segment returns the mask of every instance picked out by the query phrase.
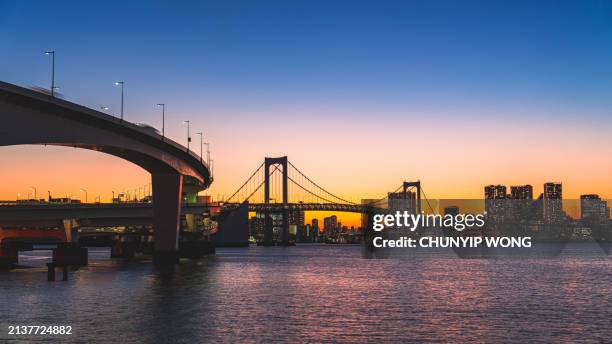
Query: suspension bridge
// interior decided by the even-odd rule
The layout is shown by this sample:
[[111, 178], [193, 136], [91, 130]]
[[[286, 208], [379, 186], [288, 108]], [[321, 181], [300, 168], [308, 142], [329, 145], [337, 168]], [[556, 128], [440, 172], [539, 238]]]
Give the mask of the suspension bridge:
[[264, 244], [272, 244], [273, 231], [277, 229], [281, 234], [283, 244], [288, 244], [288, 213], [295, 211], [322, 211], [349, 212], [365, 214], [383, 213], [395, 208], [394, 204], [404, 209], [410, 209], [416, 213], [421, 213], [421, 198], [424, 194], [420, 181], [412, 182], [404, 182], [394, 190], [377, 199], [363, 199], [358, 203], [336, 194], [321, 186], [306, 175], [285, 157], [267, 158], [223, 204], [223, 209], [230, 212], [235, 209], [247, 207], [248, 211], [264, 214], [265, 222]]

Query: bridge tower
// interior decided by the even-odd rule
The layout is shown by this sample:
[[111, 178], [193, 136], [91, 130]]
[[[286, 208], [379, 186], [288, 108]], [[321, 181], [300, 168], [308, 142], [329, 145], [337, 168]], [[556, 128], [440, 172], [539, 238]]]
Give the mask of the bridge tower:
[[[288, 206], [287, 208], [288, 200], [288, 160], [286, 155], [282, 157], [272, 158], [266, 157], [264, 164], [264, 174], [265, 178], [264, 193], [264, 202], [267, 207], [270, 203], [270, 168], [280, 165], [282, 174], [282, 199], [283, 209], [281, 213], [282, 217], [282, 244], [286, 246], [288, 243], [288, 231], [289, 227], [288, 218]], [[273, 244], [273, 225], [271, 215], [269, 210], [265, 210], [265, 217], [264, 240], [264, 246], [269, 246]]]
[[408, 182], [404, 181], [402, 187], [404, 196], [410, 187], [415, 187], [417, 192], [416, 198], [417, 204], [417, 214], [421, 214], [421, 185], [420, 180], [418, 181], [412, 182]]

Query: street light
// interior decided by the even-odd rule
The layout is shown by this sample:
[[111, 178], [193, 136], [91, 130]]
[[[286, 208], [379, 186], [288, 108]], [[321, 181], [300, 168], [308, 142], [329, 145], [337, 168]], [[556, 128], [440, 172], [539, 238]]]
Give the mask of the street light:
[[34, 199], [37, 199], [37, 192], [36, 187], [32, 186], [31, 189], [33, 190], [34, 194]]
[[210, 144], [205, 142], [204, 144], [207, 146], [207, 164], [210, 168]]
[[211, 177], [215, 178], [214, 177], [214, 166], [213, 164], [214, 162], [211, 158], [209, 166], [211, 173]]
[[163, 103], [158, 103], [157, 106], [162, 108], [162, 141], [165, 136], [165, 104]]
[[187, 124], [187, 152], [189, 152], [190, 142], [191, 142], [190, 131], [190, 122], [191, 121], [187, 120], [183, 122]]
[[200, 160], [202, 163], [203, 157], [203, 133], [201, 132], [199, 132], [195, 134], [200, 136]]
[[81, 187], [80, 191], [85, 193], [85, 203], [87, 203], [88, 194], [86, 189], [82, 188]]
[[109, 109], [110, 108], [106, 106], [102, 106], [99, 108], [103, 111], [108, 111]]
[[45, 51], [45, 53], [44, 54], [48, 56], [50, 55], [52, 58], [52, 71], [51, 90], [51, 96], [54, 97], [55, 84], [54, 79], [55, 81], [55, 51], [53, 50], [48, 50], [50, 51]]
[[124, 81], [116, 81], [114, 84], [117, 86], [121, 86], [121, 121], [123, 121], [124, 113]]

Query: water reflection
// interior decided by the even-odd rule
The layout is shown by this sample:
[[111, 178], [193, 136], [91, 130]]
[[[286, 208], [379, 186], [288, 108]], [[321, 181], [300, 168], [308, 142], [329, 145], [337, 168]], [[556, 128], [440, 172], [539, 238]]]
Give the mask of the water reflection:
[[[8, 324], [72, 324], [75, 335], [66, 338], [69, 342], [176, 343], [243, 341], [262, 343], [283, 340], [293, 342], [379, 342], [383, 341], [494, 342], [533, 342], [539, 339], [554, 342], [609, 341], [611, 334], [609, 320], [612, 315], [612, 262], [608, 256], [587, 254], [591, 248], [584, 245], [573, 246], [560, 257], [542, 258], [457, 259], [452, 251], [430, 251], [385, 259], [361, 259], [360, 247], [314, 245], [289, 248], [276, 247], [241, 249], [220, 249], [215, 257], [181, 263], [172, 274], [161, 274], [148, 262], [123, 262], [108, 260], [108, 250], [92, 250], [90, 266], [73, 273], [68, 282], [46, 283], [44, 252], [21, 260], [36, 267], [0, 274], [0, 312], [6, 315], [0, 323], [5, 329]], [[24, 338], [10, 337], [17, 342], [31, 342], [33, 338], [55, 343], [54, 337]], [[8, 339], [2, 332], [0, 341]]]

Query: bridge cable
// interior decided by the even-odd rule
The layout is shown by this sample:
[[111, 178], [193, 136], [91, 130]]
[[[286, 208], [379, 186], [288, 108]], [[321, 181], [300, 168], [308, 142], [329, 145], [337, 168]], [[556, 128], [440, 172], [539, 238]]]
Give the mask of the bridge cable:
[[236, 192], [230, 196], [227, 200], [228, 201], [234, 197], [251, 179], [255, 176], [264, 165], [264, 163], [262, 163], [248, 179], [240, 186]]
[[333, 197], [346, 203], [353, 204], [357, 204], [337, 196], [326, 190], [316, 183], [310, 179], [294, 165], [289, 161], [288, 160], [288, 164], [292, 167], [307, 180], [318, 188], [322, 191]]
[[423, 198], [424, 196], [425, 200], [429, 207], [432, 213], [432, 214], [436, 214], [436, 213], [433, 209], [421, 185], [421, 191], [423, 194]]
[[[318, 198], [333, 204], [337, 204], [337, 203], [333, 201], [317, 195], [313, 193], [297, 183], [296, 181], [289, 177], [288, 178], [289, 180], [306, 192]], [[351, 204], [355, 205], [354, 203]]]
[[[368, 203], [370, 205], [376, 204], [382, 201], [388, 200], [388, 195], [378, 199], [377, 199], [373, 201]], [[397, 193], [401, 188], [402, 190], [403, 184], [396, 189], [396, 190], [395, 190], [391, 193]]]
[[[251, 196], [257, 192], [265, 183], [265, 181], [262, 181], [257, 188], [242, 202], [240, 203], [244, 203], [249, 200]], [[269, 174], [271, 175], [277, 170], [279, 169], [277, 168], [279, 167], [275, 166], [275, 170], [274, 170]]]

